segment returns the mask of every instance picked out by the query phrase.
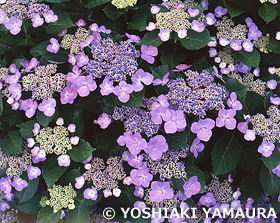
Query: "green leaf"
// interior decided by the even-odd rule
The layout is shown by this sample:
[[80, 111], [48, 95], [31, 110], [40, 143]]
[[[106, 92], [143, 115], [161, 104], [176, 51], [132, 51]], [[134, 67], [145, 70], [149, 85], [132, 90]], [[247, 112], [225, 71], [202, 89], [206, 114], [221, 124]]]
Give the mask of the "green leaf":
[[88, 206], [83, 203], [81, 206], [77, 207], [74, 208], [76, 209], [70, 210], [68, 211], [67, 216], [67, 223], [85, 223], [89, 222], [90, 214], [90, 210]]
[[71, 19], [68, 14], [69, 13], [64, 12], [60, 11], [62, 12], [57, 12], [56, 15], [58, 16], [58, 20], [56, 22], [52, 23], [49, 24], [46, 30], [47, 33], [50, 34], [56, 34], [60, 32], [73, 26], [75, 26], [74, 25]]
[[234, 56], [239, 60], [245, 64], [249, 66], [256, 67], [260, 66], [259, 65], [260, 59], [260, 53], [254, 48], [252, 52], [247, 52], [243, 49], [239, 51], [234, 51]]
[[231, 16], [231, 18], [241, 15], [244, 11], [245, 12], [244, 10], [239, 7], [237, 7], [231, 3], [229, 2], [225, 2], [225, 7], [226, 7], [228, 11]]
[[240, 147], [239, 143], [235, 141], [234, 136], [233, 138], [234, 135], [230, 136], [225, 136], [221, 138], [218, 139], [213, 148], [212, 153], [212, 163], [214, 170], [214, 172], [216, 176], [226, 174], [234, 170], [236, 167], [239, 161], [240, 157]]
[[89, 0], [87, 4], [84, 6], [87, 8], [93, 8], [99, 5], [102, 5], [106, 3], [112, 1], [110, 0]]
[[48, 125], [52, 120], [54, 116], [54, 115], [50, 117], [44, 115], [44, 113], [38, 110], [36, 116], [36, 118], [39, 124], [45, 127], [49, 126]]
[[277, 10], [276, 10], [271, 6], [269, 6], [271, 5], [266, 3], [262, 5], [258, 10], [258, 12], [261, 18], [267, 23], [268, 23], [275, 19], [277, 15]]
[[124, 12], [120, 10], [119, 10], [114, 6], [111, 4], [107, 4], [109, 5], [106, 5], [104, 9], [101, 9], [104, 11], [108, 18], [112, 19], [110, 20], [115, 20], [119, 18], [120, 16], [124, 14]]
[[59, 212], [54, 213], [52, 208], [48, 206], [47, 206], [43, 208], [39, 211], [37, 218], [38, 223], [57, 223], [59, 221], [61, 214], [61, 210], [57, 211]]
[[72, 146], [72, 150], [69, 150], [68, 153], [70, 155], [71, 159], [75, 161], [76, 162], [82, 162], [86, 160], [91, 154], [95, 149], [91, 147], [91, 145], [83, 139], [80, 138], [78, 145], [76, 145]]
[[60, 180], [62, 181], [60, 182], [64, 182], [71, 183], [73, 185], [75, 185], [75, 179], [80, 176], [81, 176], [80, 169], [80, 167], [79, 167], [75, 169], [72, 169], [72, 170], [65, 173], [63, 175]]
[[199, 33], [192, 30], [188, 30], [188, 34], [187, 35], [184, 39], [180, 39], [182, 46], [188, 50], [197, 50], [202, 48], [206, 46], [211, 40], [209, 32], [206, 28], [203, 32]]
[[265, 166], [263, 165], [260, 170], [260, 174], [259, 175], [261, 184], [265, 192], [269, 194], [269, 195], [273, 197], [274, 196], [280, 192], [280, 179], [277, 175], [273, 174], [271, 170], [270, 170]]
[[270, 157], [266, 157], [262, 156], [263, 163], [264, 163], [269, 170], [271, 170], [278, 166], [280, 161], [280, 153], [278, 149], [276, 148], [275, 148], [271, 156]]
[[68, 168], [69, 167], [58, 166], [57, 156], [51, 156], [53, 157], [49, 157], [46, 161], [44, 161], [42, 169], [42, 174], [44, 178], [48, 188], [52, 186], [61, 176]]
[[169, 150], [176, 150], [181, 149], [187, 146], [188, 140], [188, 133], [186, 129], [185, 130], [181, 132], [177, 132], [173, 134], [169, 134], [163, 133], [162, 135], [165, 137], [169, 147]]
[[34, 134], [32, 130], [33, 130], [35, 122], [37, 121], [34, 120], [30, 120], [28, 121], [23, 123], [19, 125], [16, 126], [20, 128], [20, 132], [21, 136], [25, 139], [34, 137]]
[[163, 65], [168, 65], [172, 68], [173, 68], [180, 64], [186, 57], [184, 54], [173, 52], [165, 51], [161, 51], [161, 57], [160, 59]]
[[187, 178], [183, 178], [183, 177], [179, 179], [178, 179], [174, 177], [172, 177], [171, 180], [175, 188], [182, 192], [184, 192], [184, 188], [183, 187], [184, 183], [188, 180]]
[[41, 206], [39, 204], [41, 197], [35, 195], [35, 196], [27, 201], [22, 203], [16, 207], [16, 209], [26, 214], [34, 215], [38, 215], [37, 214], [41, 208]]
[[205, 54], [202, 58], [198, 59], [193, 62], [191, 67], [188, 69], [195, 71], [202, 72], [202, 70], [203, 70], [210, 67], [211, 66], [207, 60]]
[[280, 54], [280, 41], [276, 40], [277, 39], [272, 39], [267, 46], [271, 51], [277, 54]]
[[162, 43], [162, 42], [158, 35], [159, 32], [155, 30], [150, 32], [149, 32], [145, 34], [140, 43], [140, 45], [154, 46], [157, 47], [161, 45]]
[[15, 130], [7, 133], [7, 134], [1, 142], [1, 150], [6, 154], [12, 154], [21, 153], [22, 147], [22, 139], [20, 135], [19, 130]]
[[258, 94], [254, 92], [249, 91], [250, 92], [247, 92], [246, 100], [245, 98], [246, 105], [249, 111], [249, 114], [252, 115], [256, 114], [256, 113], [265, 111], [264, 106], [264, 102], [263, 97]]
[[245, 100], [247, 92], [248, 86], [245, 86], [243, 85], [234, 78], [229, 78], [225, 77], [224, 79], [226, 83], [226, 85], [225, 85], [227, 89], [230, 93], [233, 92], [235, 92], [239, 101], [243, 103], [245, 102]]
[[133, 21], [130, 21], [127, 25], [127, 29], [129, 29], [141, 31], [145, 31], [146, 29], [147, 23], [145, 18], [143, 17], [136, 17], [131, 20]]
[[258, 160], [259, 154], [254, 146], [253, 147], [250, 143], [246, 142], [247, 143], [242, 143], [242, 145], [240, 147], [241, 154], [240, 158], [239, 165], [242, 169], [255, 173], [260, 163], [259, 158]]
[[20, 205], [23, 202], [27, 201], [33, 197], [37, 190], [39, 185], [39, 178], [36, 178], [32, 180], [27, 180], [28, 184], [28, 186], [21, 191], [16, 191], [16, 197], [18, 198], [19, 202]]
[[112, 115], [114, 110], [114, 107], [117, 105], [115, 99], [112, 95], [108, 95], [110, 96], [103, 97], [102, 100], [98, 101], [101, 105], [103, 112], [109, 115]]

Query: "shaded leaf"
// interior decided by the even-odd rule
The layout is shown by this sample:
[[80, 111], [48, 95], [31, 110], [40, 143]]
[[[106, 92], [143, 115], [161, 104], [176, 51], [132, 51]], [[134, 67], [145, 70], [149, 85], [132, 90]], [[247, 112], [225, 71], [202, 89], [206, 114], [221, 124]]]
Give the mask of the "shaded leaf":
[[203, 32], [199, 33], [196, 32], [192, 30], [188, 30], [187, 36], [183, 39], [180, 39], [180, 41], [183, 47], [189, 50], [196, 50], [200, 49], [204, 47], [211, 41], [209, 32], [206, 28]]
[[21, 153], [22, 145], [22, 138], [21, 138], [19, 130], [15, 130], [13, 131], [9, 131], [2, 141], [0, 141], [1, 143], [1, 151], [2, 151], [6, 154], [12, 154]]
[[20, 132], [21, 136], [25, 139], [34, 137], [34, 134], [32, 130], [33, 130], [35, 122], [37, 121], [34, 120], [30, 120], [28, 121], [23, 123], [19, 125], [16, 126], [20, 128]]
[[269, 5], [271, 4], [266, 3], [264, 4], [258, 9], [258, 13], [263, 20], [267, 23], [268, 23], [275, 19], [277, 15], [277, 10], [276, 10], [271, 6]]
[[28, 186], [21, 191], [17, 191], [16, 193], [16, 197], [18, 198], [20, 205], [23, 202], [27, 201], [32, 198], [37, 191], [39, 184], [39, 178], [36, 178], [32, 180], [27, 179]]
[[106, 3], [111, 1], [109, 0], [89, 0], [87, 4], [84, 6], [87, 8], [93, 8], [99, 5], [105, 4]]
[[260, 53], [254, 48], [252, 52], [247, 52], [243, 49], [239, 51], [234, 51], [234, 56], [238, 59], [245, 64], [249, 66], [256, 67], [260, 66], [259, 65], [260, 59]]
[[47, 206], [43, 208], [39, 211], [37, 218], [38, 223], [56, 223], [58, 222], [61, 215], [61, 210], [59, 210], [59, 211], [55, 213], [53, 212], [53, 208], [52, 208], [48, 206]]
[[165, 51], [161, 51], [161, 57], [160, 59], [163, 65], [168, 65], [172, 68], [173, 68], [180, 64], [186, 57], [184, 54], [173, 52]]
[[265, 166], [263, 165], [261, 168], [260, 173], [259, 175], [261, 184], [265, 192], [269, 194], [271, 196], [275, 196], [273, 195], [279, 194], [280, 190], [280, 179], [277, 175], [273, 174], [271, 170], [270, 170]]
[[159, 37], [158, 34], [159, 32], [156, 30], [149, 32], [145, 34], [140, 43], [140, 45], [154, 46], [157, 47], [161, 45], [162, 43], [162, 42]]
[[280, 41], [275, 39], [272, 39], [267, 46], [271, 51], [277, 54], [280, 54]]
[[69, 17], [68, 13], [60, 11], [55, 14], [58, 16], [58, 20], [56, 22], [52, 23], [49, 24], [46, 30], [47, 33], [50, 34], [56, 34], [60, 32], [73, 26], [75, 26], [74, 25], [70, 17]]
[[83, 139], [80, 138], [78, 145], [74, 145], [72, 146], [72, 150], [69, 150], [68, 153], [70, 155], [71, 159], [75, 161], [76, 162], [82, 162], [86, 160], [91, 154], [95, 149], [91, 147], [91, 145]]

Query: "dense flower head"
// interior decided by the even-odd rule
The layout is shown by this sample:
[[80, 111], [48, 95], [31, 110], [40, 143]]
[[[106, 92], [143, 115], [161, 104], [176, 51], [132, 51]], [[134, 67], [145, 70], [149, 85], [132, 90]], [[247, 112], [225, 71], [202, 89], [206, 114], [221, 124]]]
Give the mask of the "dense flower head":
[[93, 185], [94, 188], [99, 191], [99, 190], [103, 189], [104, 190], [109, 190], [109, 191], [113, 189], [118, 188], [118, 181], [122, 180], [126, 177], [126, 173], [124, 171], [123, 163], [120, 157], [111, 157], [106, 161], [106, 165], [102, 158], [100, 158], [94, 157], [91, 162], [90, 162], [84, 165], [87, 165], [86, 171], [83, 175], [84, 179], [87, 181], [91, 181]]
[[213, 83], [214, 79], [214, 75], [213, 75], [207, 71], [200, 73], [193, 71], [188, 70], [184, 73], [187, 77], [187, 81], [181, 78], [175, 80], [171, 80], [168, 85], [169, 89], [170, 89], [167, 95], [167, 97], [171, 104], [178, 105], [181, 110], [188, 114], [193, 113], [191, 114], [198, 115], [204, 118], [207, 110], [221, 109], [224, 108], [223, 98], [224, 100], [228, 94], [225, 88], [221, 85]]
[[0, 149], [0, 169], [6, 169], [6, 175], [10, 177], [11, 178], [15, 176], [21, 176], [23, 172], [27, 171], [28, 166], [31, 165], [32, 161], [31, 152], [30, 154], [30, 149], [25, 146], [23, 146], [21, 154], [11, 154], [11, 155], [3, 153]]
[[135, 132], [144, 133], [149, 137], [158, 132], [159, 128], [159, 125], [156, 125], [152, 120], [152, 118], [151, 113], [139, 107], [123, 106], [121, 107], [115, 107], [114, 110], [112, 117], [115, 120], [120, 120], [124, 122], [124, 126], [126, 131], [130, 131]]
[[102, 40], [100, 44], [91, 46], [93, 59], [94, 60], [90, 60], [86, 67], [86, 71], [90, 74], [92, 74], [94, 78], [99, 78], [103, 76], [107, 77], [110, 80], [119, 82], [120, 81], [125, 81], [127, 76], [133, 76], [137, 69], [138, 64], [136, 60], [140, 55], [140, 51], [136, 50], [133, 44], [127, 41], [124, 41], [119, 43], [114, 43], [112, 39], [108, 38]]
[[233, 200], [233, 191], [231, 187], [229, 182], [227, 181], [220, 182], [218, 179], [214, 178], [211, 182], [207, 187], [207, 191], [212, 193], [217, 203], [225, 203], [229, 202]]
[[61, 209], [64, 208], [74, 209], [75, 205], [73, 208], [74, 203], [74, 199], [76, 196], [76, 192], [72, 186], [70, 182], [69, 185], [65, 186], [57, 185], [53, 185], [51, 189], [48, 189], [50, 197], [51, 198], [47, 200], [46, 199], [45, 204], [53, 208], [53, 212], [55, 213]]
[[119, 9], [121, 9], [134, 6], [137, 2], [137, 0], [112, 0], [111, 3], [113, 5]]

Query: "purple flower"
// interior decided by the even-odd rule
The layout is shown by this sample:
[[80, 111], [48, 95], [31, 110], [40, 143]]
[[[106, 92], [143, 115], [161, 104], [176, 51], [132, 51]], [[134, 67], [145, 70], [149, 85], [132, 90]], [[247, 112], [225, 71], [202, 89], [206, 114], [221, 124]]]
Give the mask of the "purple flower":
[[247, 73], [251, 70], [251, 66], [246, 65], [242, 62], [240, 62], [238, 67], [238, 71], [241, 73]]
[[[273, 169], [272, 168], [272, 172], [278, 176], [279, 178], [280, 176], [280, 164], [279, 162], [278, 166]], [[279, 199], [279, 198], [278, 197], [278, 199]]]
[[57, 34], [58, 37], [62, 37], [66, 34], [68, 30], [66, 29]]
[[209, 57], [212, 58], [216, 56], [217, 54], [217, 49], [213, 48], [210, 48], [208, 52], [209, 53]]
[[268, 81], [267, 82], [267, 87], [272, 90], [275, 90], [277, 86], [277, 81], [273, 79]]
[[30, 71], [35, 68], [39, 65], [39, 63], [36, 58], [32, 58], [29, 63], [25, 68], [26, 73], [27, 72], [31, 72]]
[[248, 141], [254, 141], [256, 139], [255, 130], [253, 130], [247, 129], [245, 132], [244, 139]]
[[82, 19], [80, 19], [76, 22], [75, 23], [78, 27], [82, 27], [86, 25], [85, 21]]
[[75, 184], [75, 188], [77, 189], [81, 189], [83, 186], [85, 182], [85, 180], [84, 176], [80, 176], [80, 177], [75, 178], [76, 183]]
[[241, 41], [239, 40], [234, 40], [236, 41], [231, 41], [230, 43], [230, 47], [235, 51], [240, 51], [242, 48]]
[[121, 190], [118, 188], [114, 188], [113, 190], [113, 194], [115, 197], [119, 197], [121, 194]]
[[94, 38], [91, 34], [88, 38], [87, 36], [87, 38], [84, 42], [80, 43], [80, 45], [79, 46], [83, 48], [87, 47], [93, 42]]
[[169, 78], [168, 80], [169, 73], [167, 73], [163, 76], [162, 80], [160, 79], [155, 79], [153, 82], [153, 84], [154, 86], [159, 85], [161, 84], [162, 86], [168, 83], [169, 82]]
[[206, 24], [211, 26], [215, 24], [216, 23], [216, 19], [213, 13], [209, 12], [206, 16], [205, 18], [206, 20]]
[[133, 87], [135, 92], [139, 92], [139, 91], [143, 90], [144, 87], [142, 83], [144, 83], [146, 85], [150, 85], [153, 81], [153, 75], [149, 73], [144, 71], [143, 69], [138, 69], [134, 75], [133, 75], [131, 79], [133, 83], [132, 84]]
[[70, 156], [66, 154], [62, 154], [64, 155], [60, 155], [57, 159], [59, 166], [62, 166], [66, 167], [70, 165]]
[[102, 89], [100, 91], [102, 96], [105, 96], [110, 94], [113, 93], [114, 88], [113, 84], [114, 83], [107, 78], [104, 78], [103, 82], [98, 86]]
[[163, 42], [168, 41], [170, 37], [170, 33], [169, 29], [161, 29], [158, 35]]
[[76, 63], [76, 59], [74, 55], [72, 54], [68, 54], [68, 62], [72, 64], [74, 66]]
[[185, 29], [181, 30], [178, 30], [177, 33], [178, 37], [182, 39], [186, 37], [187, 35], [187, 30]]
[[264, 140], [258, 148], [258, 152], [262, 154], [262, 155], [266, 157], [270, 157], [272, 153], [275, 148], [275, 145], [272, 143], [265, 141]]
[[147, 147], [147, 143], [145, 139], [143, 138], [139, 132], [138, 132], [131, 136], [127, 136], [126, 141], [126, 145], [132, 155], [138, 155], [141, 151], [141, 150], [146, 148]]
[[16, 71], [14, 75], [7, 75], [5, 79], [5, 83], [11, 84], [9, 85], [15, 84], [17, 83], [21, 76], [21, 73], [18, 71]]
[[18, 191], [22, 191], [22, 189], [26, 188], [28, 185], [27, 181], [26, 181], [21, 178], [17, 176], [16, 175], [13, 179], [13, 181], [11, 185]]
[[6, 194], [10, 194], [11, 192], [12, 187], [11, 186], [12, 183], [10, 178], [8, 177], [2, 177], [0, 180], [0, 190], [2, 191]]
[[32, 159], [33, 163], [36, 163], [41, 162], [46, 160], [46, 153], [44, 149], [40, 148], [37, 146], [35, 146], [31, 151], [32, 155]]
[[58, 20], [58, 16], [54, 14], [55, 13], [51, 10], [48, 11], [44, 14], [43, 15], [45, 19], [46, 23], [50, 23], [55, 22]]
[[239, 210], [237, 209], [241, 208], [241, 201], [239, 200], [233, 200], [231, 203], [231, 208], [235, 210]]
[[154, 102], [151, 107], [151, 110], [154, 110], [161, 106], [165, 108], [168, 108], [169, 106], [169, 104], [166, 96], [162, 94], [163, 95], [158, 96], [157, 101], [158, 102]]
[[203, 23], [198, 22], [197, 20], [193, 20], [191, 24], [191, 27], [194, 31], [199, 32], [199, 33], [204, 31], [204, 28]]
[[41, 171], [38, 167], [32, 166], [30, 164], [30, 167], [29, 165], [27, 169], [28, 177], [31, 181], [32, 180], [36, 178], [41, 175]]
[[198, 9], [194, 9], [190, 8], [188, 10], [188, 15], [189, 13], [190, 17], [195, 17], [199, 14], [199, 10]]
[[72, 69], [72, 72], [68, 72], [67, 77], [66, 75], [66, 80], [70, 82], [74, 82], [72, 81], [74, 80], [79, 76], [81, 75], [81, 71], [78, 66], [75, 65]]
[[5, 26], [9, 31], [10, 29], [10, 33], [14, 35], [16, 35], [21, 31], [22, 21], [22, 20], [12, 16], [6, 24], [5, 22]]
[[151, 64], [153, 64], [155, 61], [154, 57], [158, 55], [158, 51], [157, 47], [153, 46], [149, 46], [149, 47], [145, 45], [142, 45], [141, 48], [141, 58]]
[[186, 70], [192, 66], [193, 65], [179, 64], [181, 65], [178, 65], [174, 68], [177, 68], [172, 70], [174, 72], [181, 72], [185, 70]]
[[230, 44], [230, 42], [227, 38], [223, 37], [222, 37], [220, 38], [219, 39], [219, 44], [222, 46], [226, 46]]
[[93, 91], [97, 88], [97, 84], [96, 83], [91, 75], [87, 75], [89, 76], [80, 76], [76, 78], [73, 82], [76, 87], [78, 88], [77, 93], [78, 91], [79, 96], [84, 97], [85, 97], [89, 95], [91, 91]]
[[72, 136], [70, 139], [70, 143], [73, 145], [78, 145], [80, 138], [77, 136]]
[[55, 113], [56, 101], [55, 99], [51, 98], [50, 99], [44, 100], [39, 104], [38, 109], [43, 112], [45, 113], [43, 114], [47, 116], [50, 117]]
[[253, 47], [254, 45], [251, 41], [250, 39], [246, 39], [242, 44], [243, 47], [245, 51], [250, 52], [254, 51], [253, 50]]
[[134, 43], [135, 42], [136, 43], [140, 43], [141, 38], [139, 36], [135, 35], [131, 35], [127, 33], [124, 34], [126, 35], [128, 39], [127, 42]]
[[247, 26], [249, 29], [250, 26], [255, 24], [251, 18], [249, 17], [248, 16], [245, 20]]
[[152, 6], [151, 8], [151, 12], [152, 14], [156, 14], [160, 11], [160, 7], [156, 6]]
[[27, 99], [25, 100], [21, 100], [20, 103], [20, 109], [24, 111], [25, 111], [25, 113], [26, 117], [30, 118], [33, 117], [36, 111], [38, 106], [37, 102], [32, 100], [33, 99]]
[[151, 184], [150, 199], [155, 202], [160, 202], [164, 200], [165, 199], [170, 199], [174, 197], [174, 193], [170, 186], [170, 183], [168, 182], [153, 181]]
[[125, 146], [127, 142], [127, 140], [131, 135], [132, 137], [132, 132], [131, 131], [127, 131], [125, 132], [124, 133], [124, 134], [118, 137], [117, 142], [120, 146]]
[[217, 127], [221, 127], [225, 126], [228, 130], [232, 130], [235, 129], [237, 123], [235, 118], [234, 117], [236, 114], [236, 110], [232, 109], [224, 110], [226, 109], [222, 109], [218, 112], [218, 116], [216, 120], [216, 125]]
[[43, 17], [42, 19], [40, 15], [41, 14], [35, 13], [34, 14], [31, 20], [32, 21], [32, 25], [35, 29], [36, 28], [40, 26], [43, 25], [44, 21]]
[[143, 163], [143, 158], [145, 158], [141, 155], [133, 155], [131, 154], [127, 151], [129, 154], [129, 156], [127, 160], [128, 164], [132, 167], [137, 168], [141, 167]]
[[241, 102], [237, 100], [237, 96], [235, 92], [232, 92], [230, 95], [230, 99], [227, 100], [227, 103], [229, 107], [235, 110], [242, 110], [242, 106]]
[[7, 14], [4, 10], [0, 10], [0, 24], [5, 24], [6, 20]]
[[74, 101], [74, 100], [77, 96], [77, 91], [70, 88], [71, 87], [68, 87], [64, 88], [60, 95], [60, 98], [61, 104], [65, 104], [70, 103], [71, 105]]
[[180, 130], [183, 130], [186, 126], [187, 125], [186, 120], [184, 114], [184, 112], [180, 110], [174, 111], [175, 110], [171, 110], [171, 115], [170, 119], [166, 121], [164, 125], [164, 129], [166, 133], [171, 134], [176, 132]]
[[222, 7], [223, 6], [219, 6], [215, 8], [215, 16], [219, 18], [220, 17], [221, 17], [227, 13], [227, 9]]
[[204, 205], [209, 208], [211, 206], [216, 204], [216, 200], [213, 195], [212, 193], [208, 192], [208, 193], [200, 198], [199, 202], [203, 205]]
[[11, 98], [15, 98], [13, 99], [18, 100], [20, 99], [22, 94], [21, 93], [22, 88], [20, 84], [18, 83], [14, 84], [13, 84], [8, 87], [9, 93], [11, 94]]
[[142, 201], [137, 201], [134, 203], [134, 207], [137, 208], [142, 211], [142, 210], [146, 208], [146, 204]]
[[135, 186], [135, 191], [134, 189], [133, 195], [137, 197], [142, 198], [144, 197], [144, 188], [141, 186]]
[[197, 176], [192, 176], [194, 177], [191, 177], [188, 181], [184, 183], [183, 187], [184, 189], [184, 193], [187, 198], [189, 198], [193, 195], [197, 194], [200, 190], [201, 189], [201, 185], [198, 181], [197, 178], [198, 180]]
[[211, 131], [215, 126], [215, 121], [209, 118], [205, 118], [207, 119], [202, 119], [197, 122], [192, 123], [191, 127], [191, 131], [196, 134], [199, 139], [205, 142], [209, 141], [212, 135], [212, 131]]
[[146, 188], [150, 185], [150, 181], [153, 179], [153, 175], [149, 173], [150, 172], [146, 169], [134, 169], [132, 170], [131, 170], [130, 174], [132, 181], [133, 184], [137, 186], [142, 186]]
[[50, 41], [51, 45], [50, 43], [47, 47], [47, 51], [53, 53], [54, 53], [56, 54], [59, 50], [60, 46], [57, 39], [53, 38], [51, 38]]
[[130, 93], [132, 93], [134, 89], [132, 85], [131, 84], [127, 84], [125, 81], [121, 81], [118, 86], [115, 87], [113, 91], [113, 92], [117, 97], [118, 95], [118, 99], [122, 102], [125, 103], [129, 101], [130, 97]]
[[160, 106], [158, 107], [150, 112], [150, 113], [152, 117], [153, 122], [158, 125], [160, 125], [162, 122], [162, 120], [166, 121], [170, 120], [171, 116], [171, 112], [170, 110], [163, 107], [164, 106]]
[[276, 105], [276, 106], [280, 105], [280, 97], [270, 97], [270, 103]]
[[105, 113], [103, 113], [97, 120], [97, 122], [100, 126], [102, 129], [106, 129], [110, 124], [111, 122], [111, 118]]
[[190, 148], [190, 152], [194, 154], [193, 155], [197, 158], [198, 156], [198, 152], [202, 152], [204, 150], [204, 146], [201, 142], [200, 144], [200, 140], [197, 138], [195, 138]]
[[156, 28], [156, 24], [152, 22], [149, 22], [148, 27], [147, 25], [146, 30], [151, 31], [152, 31]]
[[259, 28], [255, 25], [251, 25], [249, 28], [249, 30], [248, 37], [253, 40], [257, 41], [262, 34], [262, 32], [257, 29]]
[[247, 129], [248, 131], [248, 126], [247, 122], [241, 122], [239, 123], [238, 123], [237, 127], [239, 131], [243, 133], [244, 135], [246, 132]]
[[92, 187], [93, 188], [87, 188], [84, 192], [83, 194], [85, 199], [87, 199], [96, 200], [98, 196], [97, 191], [96, 189]]
[[88, 63], [89, 62], [89, 58], [88, 57], [84, 52], [80, 52], [79, 54], [75, 56], [75, 58], [77, 62], [78, 67], [82, 67]]
[[40, 126], [38, 123], [34, 123], [34, 127], [32, 131], [34, 134], [35, 137], [39, 132], [40, 128]]
[[8, 203], [4, 202], [1, 201], [0, 204], [0, 210], [3, 212], [7, 210], [8, 209], [10, 209], [10, 207]]
[[148, 153], [152, 160], [158, 160], [162, 155], [162, 154], [168, 150], [168, 145], [164, 136], [160, 135], [156, 135], [155, 137], [151, 138], [149, 142], [144, 150], [147, 154]]

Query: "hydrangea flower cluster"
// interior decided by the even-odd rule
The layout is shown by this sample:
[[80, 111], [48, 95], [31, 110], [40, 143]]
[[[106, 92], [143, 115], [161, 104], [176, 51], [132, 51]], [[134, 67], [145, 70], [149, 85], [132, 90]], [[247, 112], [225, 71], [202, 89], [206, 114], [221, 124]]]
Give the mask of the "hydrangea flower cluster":
[[134, 6], [137, 2], [137, 0], [112, 0], [111, 3], [113, 5], [119, 9], [121, 9]]

